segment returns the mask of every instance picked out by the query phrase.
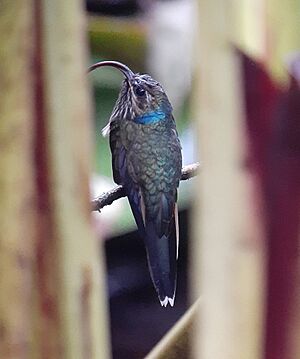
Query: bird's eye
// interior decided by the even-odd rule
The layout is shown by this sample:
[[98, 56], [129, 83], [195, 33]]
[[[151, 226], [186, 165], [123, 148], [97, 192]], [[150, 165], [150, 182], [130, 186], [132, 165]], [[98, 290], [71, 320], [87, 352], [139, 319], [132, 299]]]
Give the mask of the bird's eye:
[[144, 96], [146, 91], [141, 86], [137, 86], [136, 88], [135, 86], [135, 94], [140, 97]]

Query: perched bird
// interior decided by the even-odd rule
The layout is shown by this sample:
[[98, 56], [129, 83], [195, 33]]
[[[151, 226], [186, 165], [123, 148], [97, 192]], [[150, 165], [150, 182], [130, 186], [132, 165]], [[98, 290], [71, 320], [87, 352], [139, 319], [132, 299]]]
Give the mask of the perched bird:
[[134, 73], [128, 67], [121, 63], [113, 61], [103, 61], [90, 66], [89, 71], [104, 66], [112, 66], [123, 72], [124, 78], [120, 92], [108, 124], [103, 130], [104, 135], [109, 134], [110, 145], [112, 156], [112, 164], [114, 181], [124, 187], [140, 234], [145, 242], [149, 268], [152, 280], [162, 306], [174, 305], [176, 286], [176, 265], [178, 254], [179, 237], [178, 228], [177, 191], [181, 175], [182, 163], [181, 146], [179, 141], [174, 118], [172, 114], [172, 107], [165, 92], [160, 84], [147, 74]]

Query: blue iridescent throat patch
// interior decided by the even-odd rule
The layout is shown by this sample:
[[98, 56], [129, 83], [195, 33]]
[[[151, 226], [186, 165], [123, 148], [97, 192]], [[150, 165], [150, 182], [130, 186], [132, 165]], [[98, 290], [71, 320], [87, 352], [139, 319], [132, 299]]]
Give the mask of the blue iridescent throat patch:
[[139, 124], [151, 124], [156, 123], [164, 119], [165, 119], [166, 115], [164, 112], [160, 111], [152, 111], [154, 112], [147, 113], [143, 115], [136, 117], [134, 121], [135, 122]]

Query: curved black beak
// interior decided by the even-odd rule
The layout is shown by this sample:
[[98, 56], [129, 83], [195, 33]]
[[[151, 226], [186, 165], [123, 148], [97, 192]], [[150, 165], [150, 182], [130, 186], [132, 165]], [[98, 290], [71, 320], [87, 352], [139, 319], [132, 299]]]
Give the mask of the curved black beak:
[[98, 62], [92, 65], [88, 68], [88, 73], [100, 67], [109, 66], [114, 67], [121, 71], [128, 80], [130, 80], [133, 76], [134, 74], [130, 68], [123, 64], [119, 62], [115, 61], [101, 61], [103, 62]]

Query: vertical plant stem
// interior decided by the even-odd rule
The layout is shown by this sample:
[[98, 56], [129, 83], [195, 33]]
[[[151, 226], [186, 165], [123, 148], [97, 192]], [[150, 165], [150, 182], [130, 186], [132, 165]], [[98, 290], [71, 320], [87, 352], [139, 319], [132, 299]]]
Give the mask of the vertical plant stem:
[[56, 302], [62, 352], [63, 358], [108, 358], [108, 338], [106, 330], [105, 300], [102, 251], [91, 230], [89, 198], [90, 146], [91, 124], [86, 71], [85, 25], [81, 1], [42, 0], [41, 5], [42, 63], [44, 86], [44, 118], [46, 157], [48, 164], [49, 204], [51, 211], [49, 242], [45, 243], [45, 250], [51, 253], [40, 252], [41, 257], [50, 255], [56, 268], [51, 268], [50, 262], [46, 262], [44, 275], [50, 279], [53, 275], [56, 291], [53, 298]]
[[259, 195], [254, 176], [244, 166], [247, 152], [242, 105], [242, 87], [240, 81], [240, 64], [235, 55], [231, 42], [236, 31], [234, 14], [235, 10], [234, 2], [218, 0], [199, 0], [199, 31], [197, 65], [198, 76], [194, 93], [194, 113], [197, 118], [203, 168], [196, 184], [200, 188], [196, 192], [199, 196], [195, 199], [193, 263], [193, 284], [197, 286], [195, 290], [197, 296], [201, 295], [203, 300], [199, 319], [201, 326], [195, 338], [195, 357], [203, 359], [260, 359], [262, 354], [263, 300], [263, 274], [264, 254], [262, 222], [254, 202]]
[[0, 199], [1, 206], [0, 223], [0, 357], [10, 359], [28, 358], [32, 331], [30, 311], [32, 299], [31, 293], [33, 252], [33, 240], [35, 236], [34, 221], [35, 212], [34, 193], [34, 166], [32, 157], [33, 129], [32, 119], [33, 115], [32, 107], [33, 95], [31, 70], [32, 56], [32, 12], [33, 8], [31, 0], [19, 0], [13, 1], [3, 0], [0, 6], [0, 83], [1, 90], [0, 105]]

